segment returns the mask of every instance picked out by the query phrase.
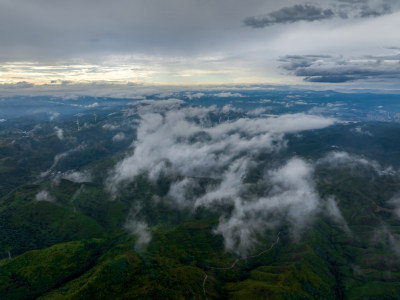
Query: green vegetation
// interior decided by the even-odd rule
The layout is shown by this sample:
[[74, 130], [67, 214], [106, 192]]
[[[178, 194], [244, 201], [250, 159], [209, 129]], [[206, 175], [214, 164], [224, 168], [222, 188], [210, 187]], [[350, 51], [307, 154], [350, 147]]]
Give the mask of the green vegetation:
[[[284, 226], [274, 230], [266, 228], [260, 241], [250, 254], [256, 254], [270, 247], [280, 231], [280, 241], [261, 256], [241, 260], [231, 269], [223, 270], [241, 257], [225, 251], [223, 237], [215, 233], [221, 211], [229, 213], [230, 207], [217, 207], [213, 210], [184, 208], [176, 210], [166, 197], [172, 183], [180, 179], [179, 175], [161, 176], [157, 182], [150, 182], [145, 174], [138, 176], [114, 198], [104, 189], [104, 181], [111, 166], [125, 154], [123, 147], [103, 142], [111, 139], [113, 133], [105, 133], [98, 141], [90, 140], [92, 134], [102, 135], [101, 125], [82, 130], [69, 140], [61, 142], [44, 126], [37, 139], [22, 137], [14, 132], [2, 132], [0, 138], [0, 293], [0, 299], [248, 299], [400, 299], [400, 255], [398, 251], [400, 228], [396, 212], [388, 201], [400, 191], [400, 179], [394, 174], [379, 174], [370, 166], [356, 168], [346, 165], [335, 168], [317, 166], [314, 176], [317, 190], [323, 200], [334, 195], [347, 226], [330, 219], [322, 212], [296, 237]], [[254, 166], [244, 179], [246, 183], [254, 183], [263, 174], [264, 166], [291, 157], [293, 152], [308, 159], [318, 159], [344, 136], [341, 147], [362, 154], [367, 153], [365, 140], [351, 141], [348, 129], [338, 125], [326, 132], [316, 131], [305, 133], [302, 139], [290, 136], [287, 150], [279, 154], [264, 154], [259, 156], [260, 165]], [[382, 147], [390, 147], [390, 154], [399, 159], [399, 141], [389, 137], [399, 133], [399, 128], [383, 125], [375, 130], [382, 136], [372, 140], [370, 152], [374, 159], [393, 162], [393, 157], [386, 158]], [[53, 170], [56, 174], [72, 170], [90, 170], [93, 175], [92, 182], [76, 182], [60, 177], [40, 177], [41, 173], [52, 166], [55, 155], [67, 151], [84, 142], [86, 148], [62, 161]], [[124, 229], [125, 223], [133, 217], [148, 224], [151, 242], [142, 248], [138, 236]], [[193, 195], [202, 195], [209, 187], [218, 183], [218, 178], [194, 178]], [[46, 201], [36, 198], [40, 191], [47, 191], [51, 198]], [[264, 187], [255, 186], [251, 193], [262, 194]], [[67, 126], [66, 135], [72, 135], [73, 128]]]
[[87, 241], [78, 241], [60, 244], [51, 247], [43, 250], [35, 250], [29, 251], [11, 260], [3, 260], [0, 264], [0, 289], [2, 292], [1, 296], [5, 299], [32, 299], [44, 293], [81, 274], [92, 267], [96, 260], [101, 250], [103, 240], [89, 240]]

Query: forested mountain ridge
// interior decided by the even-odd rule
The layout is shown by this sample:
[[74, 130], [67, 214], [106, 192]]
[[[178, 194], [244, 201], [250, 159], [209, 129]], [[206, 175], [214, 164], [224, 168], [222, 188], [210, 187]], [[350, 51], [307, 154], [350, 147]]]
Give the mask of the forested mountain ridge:
[[[246, 94], [248, 105], [243, 104], [243, 96], [219, 101], [212, 97], [199, 99], [198, 104], [175, 99], [139, 101], [76, 111], [52, 119], [48, 116], [16, 117], [0, 123], [0, 255], [0, 299], [7, 299], [268, 299], [397, 299], [400, 291], [399, 228], [399, 204], [400, 178], [398, 174], [400, 151], [400, 125], [392, 120], [354, 120], [343, 105], [313, 104], [319, 94], [304, 96], [305, 103], [292, 103], [278, 93], [268, 95], [271, 99], [264, 101], [265, 95]], [[374, 113], [367, 102], [362, 114], [369, 117]], [[338, 102], [349, 96], [339, 94]], [[279, 102], [294, 105], [287, 109]]]

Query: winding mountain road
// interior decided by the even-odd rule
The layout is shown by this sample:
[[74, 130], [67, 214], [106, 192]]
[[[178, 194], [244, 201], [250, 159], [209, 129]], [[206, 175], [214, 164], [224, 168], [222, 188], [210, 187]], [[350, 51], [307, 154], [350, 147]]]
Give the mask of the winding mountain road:
[[[280, 239], [280, 231], [277, 236], [277, 239], [272, 243], [270, 247], [264, 250], [257, 254], [250, 256], [236, 259], [230, 266], [226, 267], [211, 267], [208, 269], [215, 270], [229, 270], [234, 268], [239, 261], [242, 261], [251, 259], [259, 257], [273, 249]], [[206, 283], [208, 278], [208, 274], [203, 270], [205, 277], [204, 275], [203, 284], [203, 291], [205, 299], [208, 300], [206, 288]]]

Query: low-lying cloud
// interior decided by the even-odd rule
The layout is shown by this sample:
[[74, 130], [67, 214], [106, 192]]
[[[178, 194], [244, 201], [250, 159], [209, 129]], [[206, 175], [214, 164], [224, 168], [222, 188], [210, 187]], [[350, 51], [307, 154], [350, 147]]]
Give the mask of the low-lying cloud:
[[[157, 196], [158, 201], [164, 201], [176, 209], [194, 212], [206, 210], [219, 216], [219, 221], [214, 229], [214, 233], [222, 236], [227, 250], [242, 256], [252, 253], [259, 244], [260, 238], [268, 232], [278, 230], [283, 226], [288, 227], [293, 240], [300, 239], [304, 231], [318, 215], [327, 217], [344, 231], [351, 235], [351, 231], [337, 204], [341, 201], [330, 194], [322, 198], [318, 192], [315, 176], [317, 169], [345, 169], [356, 174], [368, 174], [374, 176], [394, 174], [393, 168], [385, 168], [377, 162], [358, 155], [354, 155], [343, 151], [332, 151], [315, 160], [309, 160], [287, 152], [286, 136], [308, 130], [317, 130], [334, 124], [337, 120], [314, 115], [296, 114], [262, 117], [247, 117], [243, 111], [238, 111], [228, 106], [220, 108], [214, 107], [191, 107], [176, 98], [162, 101], [138, 101], [125, 111], [126, 116], [135, 120], [137, 128], [136, 137], [127, 156], [116, 164], [106, 182], [109, 192], [118, 199], [118, 192], [126, 186], [135, 181], [136, 176], [143, 175], [155, 184], [161, 178], [168, 177], [171, 181], [168, 191], [162, 196]], [[144, 247], [150, 240], [148, 225], [143, 219], [135, 219], [140, 214], [136, 213], [128, 219], [127, 225], [132, 233], [138, 237], [138, 247]], [[229, 121], [220, 122], [220, 114], [230, 114], [234, 117]], [[205, 177], [207, 183], [201, 183]]]
[[55, 133], [59, 140], [64, 140], [64, 130], [56, 126], [55, 128], [54, 126], [54, 129]]
[[281, 150], [285, 145], [284, 134], [326, 127], [335, 123], [334, 119], [311, 115], [301, 114], [284, 115], [267, 118], [242, 118], [229, 122], [218, 124], [213, 120], [219, 113], [218, 108], [185, 107], [184, 102], [176, 100], [169, 100], [165, 101], [144, 101], [129, 113], [138, 112], [142, 118], [137, 130], [137, 139], [133, 142], [134, 154], [127, 157], [118, 164], [109, 180], [110, 189], [125, 181], [131, 181], [137, 175], [144, 171], [148, 172], [150, 178], [157, 178], [161, 170], [168, 169], [184, 176], [220, 177], [222, 173], [230, 165], [241, 157], [255, 155], [261, 152], [267, 153]]
[[135, 244], [135, 248], [138, 252], [142, 250], [148, 245], [151, 240], [151, 234], [148, 228], [148, 225], [143, 221], [136, 221], [132, 219], [126, 223], [124, 227], [125, 229], [126, 230], [137, 238]]
[[221, 92], [213, 95], [216, 97], [224, 98], [233, 97], [245, 97], [240, 93], [225, 92]]
[[44, 172], [43, 171], [40, 175], [40, 178], [44, 178], [51, 174], [55, 171], [55, 169], [60, 161], [60, 160], [64, 159], [70, 155], [74, 153], [79, 152], [87, 148], [85, 143], [83, 143], [74, 148], [64, 152], [56, 155], [53, 160], [53, 163], [49, 169]]
[[345, 167], [350, 170], [356, 173], [360, 173], [360, 167], [365, 168], [363, 172], [365, 172], [365, 169], [369, 169], [373, 170], [376, 174], [381, 175], [388, 175], [395, 174], [394, 170], [391, 166], [384, 168], [378, 161], [370, 160], [362, 156], [351, 154], [347, 152], [341, 151], [333, 151], [328, 153], [322, 158], [315, 163], [320, 166], [331, 168], [341, 168]]
[[40, 201], [55, 202], [56, 201], [54, 197], [46, 190], [42, 190], [35, 195], [35, 199], [36, 201]]
[[[117, 164], [107, 180], [108, 189], [116, 198], [121, 188], [134, 181], [137, 175], [146, 174], [149, 179], [155, 182], [161, 175], [175, 178], [166, 197], [178, 209], [190, 207], [193, 211], [200, 207], [219, 212], [217, 207], [226, 206], [231, 208], [230, 213], [222, 212], [219, 224], [214, 232], [223, 235], [226, 248], [241, 255], [248, 253], [256, 244], [256, 236], [269, 228], [273, 230], [284, 223], [289, 224], [293, 231], [293, 237], [297, 236], [309, 222], [319, 206], [320, 200], [312, 178], [314, 166], [303, 159], [294, 157], [277, 166], [265, 168], [264, 174], [254, 182], [245, 182], [250, 170], [256, 166], [259, 155], [269, 155], [277, 153], [286, 147], [285, 135], [298, 132], [323, 128], [334, 124], [335, 120], [314, 115], [298, 114], [286, 115], [264, 118], [238, 118], [229, 122], [219, 123], [218, 116], [223, 111], [215, 107], [188, 107], [181, 101], [173, 99], [164, 101], [142, 101], [135, 104], [130, 110], [126, 111], [127, 116], [140, 116], [140, 121], [137, 128], [137, 138], [132, 144], [132, 152]], [[214, 184], [209, 185], [203, 193], [199, 195], [193, 192], [198, 185], [198, 178], [214, 178]], [[256, 195], [251, 191], [255, 187], [261, 191]]]
[[[245, 254], [253, 247], [257, 244], [257, 237], [263, 234], [269, 229], [274, 229], [284, 224], [289, 224], [292, 229], [292, 235], [296, 240], [304, 227], [311, 222], [313, 216], [317, 211], [319, 205], [320, 199], [311, 177], [313, 173], [313, 167], [302, 159], [296, 158], [292, 158], [285, 164], [279, 168], [268, 171], [264, 180], [272, 186], [266, 196], [262, 197], [253, 197], [249, 199], [240, 196], [240, 191], [236, 190], [244, 188], [242, 183], [233, 182], [236, 187], [234, 190], [235, 194], [229, 195], [225, 199], [233, 204], [233, 212], [228, 216], [222, 216], [219, 224], [215, 231], [224, 237], [225, 245], [227, 249], [241, 254]], [[206, 204], [209, 205], [215, 201], [218, 201], [225, 196], [211, 191], [210, 195], [206, 195], [207, 200]], [[220, 192], [226, 191], [224, 181], [220, 186]]]
[[70, 171], [60, 174], [60, 177], [76, 183], [81, 183], [90, 182], [92, 181], [92, 177], [90, 173], [87, 171], [82, 172], [76, 171]]
[[119, 133], [113, 136], [112, 141], [115, 142], [120, 142], [126, 139], [126, 135], [125, 134], [121, 132], [122, 133]]

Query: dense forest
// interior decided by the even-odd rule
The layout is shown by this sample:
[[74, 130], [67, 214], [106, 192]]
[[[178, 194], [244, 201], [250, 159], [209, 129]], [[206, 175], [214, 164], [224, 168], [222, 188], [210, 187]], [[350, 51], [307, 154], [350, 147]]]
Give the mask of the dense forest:
[[[51, 99], [43, 100], [43, 106], [51, 111], [69, 103], [79, 104], [63, 115], [17, 113], [20, 99], [8, 99], [9, 119], [0, 122], [0, 299], [400, 299], [400, 139], [400, 129], [394, 110], [372, 109], [373, 100], [381, 95], [305, 93], [292, 100], [282, 92], [249, 92], [245, 96], [219, 99], [208, 95], [195, 103], [178, 94], [183, 100], [154, 98], [142, 101], [82, 98], [57, 104]], [[101, 104], [94, 109], [87, 106], [94, 101]], [[387, 104], [396, 96], [386, 95]], [[355, 119], [352, 108], [360, 111]]]

